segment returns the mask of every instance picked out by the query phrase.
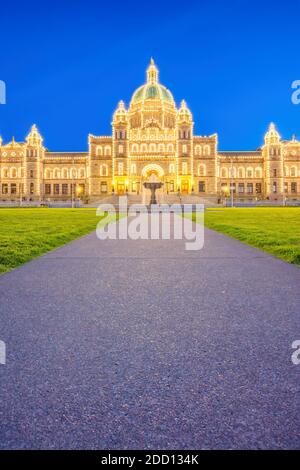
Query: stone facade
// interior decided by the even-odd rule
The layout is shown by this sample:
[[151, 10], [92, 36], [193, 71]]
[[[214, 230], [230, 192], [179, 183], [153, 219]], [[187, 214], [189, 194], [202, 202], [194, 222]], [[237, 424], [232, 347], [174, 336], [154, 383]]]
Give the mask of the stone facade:
[[78, 197], [91, 202], [110, 194], [140, 194], [144, 182], [154, 173], [163, 183], [164, 192], [171, 194], [193, 194], [216, 200], [220, 200], [232, 193], [235, 200], [258, 200], [262, 199], [279, 200], [283, 199], [300, 200], [300, 144], [294, 137], [291, 141], [282, 140], [273, 123], [269, 127], [261, 148], [251, 151], [219, 151], [217, 133], [210, 136], [196, 136], [193, 132], [193, 116], [184, 100], [177, 109], [172, 93], [159, 82], [157, 68], [152, 59], [147, 71], [147, 82], [136, 90], [127, 109], [121, 100], [113, 116], [111, 136], [99, 136], [89, 135], [89, 147], [87, 152], [50, 152], [44, 147], [42, 138], [36, 126], [32, 127], [24, 142], [11, 142], [4, 145], [0, 138], [0, 200], [6, 201], [23, 200], [41, 201], [46, 200], [66, 201]]

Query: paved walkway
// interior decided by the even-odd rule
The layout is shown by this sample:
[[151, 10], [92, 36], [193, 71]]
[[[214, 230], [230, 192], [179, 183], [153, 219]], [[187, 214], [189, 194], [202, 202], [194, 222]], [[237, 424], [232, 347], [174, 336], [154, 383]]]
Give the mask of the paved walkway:
[[300, 337], [300, 270], [263, 253], [217, 233], [206, 231], [205, 248], [197, 252], [186, 252], [182, 241], [99, 241], [93, 233], [36, 260], [0, 278], [1, 339], [7, 343], [7, 366], [0, 365], [0, 448], [141, 448], [145, 449], [242, 448], [300, 448], [300, 367], [291, 363], [291, 343]]

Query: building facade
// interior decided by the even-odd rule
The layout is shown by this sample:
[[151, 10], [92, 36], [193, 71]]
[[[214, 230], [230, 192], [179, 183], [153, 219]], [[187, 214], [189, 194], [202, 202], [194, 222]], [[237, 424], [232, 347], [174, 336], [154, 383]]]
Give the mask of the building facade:
[[55, 200], [64, 201], [79, 197], [88, 203], [112, 194], [140, 194], [143, 189], [143, 183], [154, 173], [163, 183], [163, 192], [170, 194], [193, 194], [220, 201], [231, 192], [235, 200], [241, 201], [266, 199], [275, 200], [287, 199], [300, 200], [300, 144], [294, 137], [291, 141], [282, 140], [273, 123], [271, 123], [260, 148], [253, 151], [219, 151], [217, 134], [206, 136], [194, 135], [193, 116], [184, 100], [177, 109], [172, 93], [159, 82], [158, 70], [152, 58], [146, 74], [146, 82], [134, 92], [128, 110], [120, 100], [112, 121], [112, 136], [89, 135], [89, 147], [87, 152], [52, 152], [44, 147], [42, 137], [34, 124], [24, 142], [12, 141], [5, 145], [0, 137], [0, 201], [28, 200], [37, 201]]

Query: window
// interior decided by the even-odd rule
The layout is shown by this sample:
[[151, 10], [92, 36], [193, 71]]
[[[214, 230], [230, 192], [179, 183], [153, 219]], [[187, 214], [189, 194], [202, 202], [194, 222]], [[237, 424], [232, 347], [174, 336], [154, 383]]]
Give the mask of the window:
[[174, 173], [175, 175], [175, 165], [174, 164], [170, 164], [169, 167], [169, 173], [173, 175]]
[[63, 195], [67, 195], [68, 193], [68, 184], [64, 184], [66, 183], [62, 184], [62, 193]]
[[199, 164], [198, 169], [198, 176], [205, 176], [206, 174], [206, 168], [204, 164]]
[[277, 169], [273, 169], [273, 177], [276, 178], [277, 176]]
[[135, 175], [136, 173], [137, 168], [136, 170], [136, 164], [131, 164], [131, 174]]
[[34, 171], [32, 170], [30, 170], [30, 178], [34, 178]]
[[100, 167], [100, 176], [108, 176], [108, 168], [107, 164], [101, 164]]
[[277, 183], [278, 182], [274, 181], [272, 187], [272, 189], [273, 193], [277, 193]]
[[247, 173], [246, 171], [247, 177], [248, 178], [252, 178], [253, 176], [253, 169], [251, 168], [247, 168]]
[[297, 193], [297, 184], [296, 182], [292, 182], [291, 185], [291, 192], [293, 193]]
[[51, 193], [51, 185], [49, 184], [45, 184], [45, 193], [46, 195], [50, 195]]
[[123, 154], [124, 150], [124, 146], [123, 145], [119, 145], [118, 148], [118, 152], [119, 154]]
[[11, 194], [16, 194], [17, 192], [17, 187], [15, 183], [14, 183], [12, 184], [11, 185]]
[[108, 146], [106, 146], [105, 149], [105, 155], [111, 155], [111, 148]]
[[227, 178], [228, 174], [227, 168], [223, 167], [221, 170], [221, 177], [223, 178]]
[[118, 165], [118, 174], [119, 176], [123, 176], [123, 163], [119, 162]]
[[45, 169], [45, 177], [46, 179], [50, 179], [51, 177], [51, 173], [50, 169]]
[[12, 178], [16, 178], [17, 176], [17, 172], [16, 168], [11, 168], [11, 176]]
[[156, 152], [156, 146], [153, 142], [151, 145], [150, 143], [149, 150], [151, 152]]
[[242, 194], [243, 192], [244, 194], [244, 183], [239, 183], [238, 188], [238, 192]]
[[287, 193], [288, 193], [288, 184], [286, 181], [284, 184], [284, 192]]
[[2, 184], [2, 194], [8, 194], [8, 184]]
[[233, 191], [231, 192], [236, 193], [236, 183], [231, 183], [230, 187], [230, 191]]
[[185, 145], [182, 145], [182, 153], [185, 154], [187, 153], [187, 145], [183, 144]]
[[164, 152], [165, 151], [164, 144], [159, 144], [158, 148], [159, 152]]
[[34, 194], [34, 183], [30, 183], [30, 193], [31, 195]]
[[249, 194], [253, 194], [253, 183], [247, 183], [247, 193]]
[[200, 145], [196, 145], [195, 148], [195, 155], [201, 155], [202, 153], [202, 149]]
[[58, 195], [59, 193], [59, 184], [54, 184], [53, 187], [54, 191], [54, 195]]
[[8, 170], [9, 169], [5, 168], [2, 170], [3, 178], [8, 178]]
[[292, 168], [291, 166], [290, 175], [292, 177], [296, 177], [297, 175], [297, 169], [294, 165]]
[[142, 144], [141, 147], [141, 151], [142, 153], [146, 153], [147, 151], [147, 145], [146, 144]]
[[209, 156], [210, 154], [210, 147], [209, 145], [205, 145], [203, 149], [203, 155], [205, 156]]
[[167, 152], [174, 152], [174, 148], [173, 144], [168, 144], [167, 147]]
[[259, 194], [262, 192], [262, 187], [261, 183], [256, 183], [256, 193]]
[[244, 178], [245, 173], [244, 168], [240, 167], [238, 170], [238, 177], [240, 178]]
[[255, 169], [255, 178], [262, 178], [262, 169], [258, 167]]
[[107, 193], [107, 183], [105, 182], [101, 182], [101, 193]]
[[188, 173], [187, 164], [188, 163], [184, 162], [182, 164], [182, 174], [185, 175]]
[[138, 152], [138, 145], [137, 144], [133, 144], [132, 147], [132, 152]]
[[55, 180], [56, 179], [60, 177], [60, 173], [59, 169], [54, 169], [54, 173], [53, 171], [54, 175]]
[[198, 186], [199, 192], [205, 192], [205, 181], [199, 181]]
[[85, 178], [85, 169], [84, 168], [80, 168], [79, 173], [79, 177], [81, 178]]
[[103, 154], [103, 150], [101, 146], [97, 146], [96, 149], [96, 155], [98, 156], [102, 156]]

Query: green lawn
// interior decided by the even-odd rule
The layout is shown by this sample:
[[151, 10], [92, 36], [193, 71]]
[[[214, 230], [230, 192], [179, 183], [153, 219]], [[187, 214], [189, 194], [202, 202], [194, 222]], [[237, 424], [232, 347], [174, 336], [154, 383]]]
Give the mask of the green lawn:
[[0, 274], [5, 272], [36, 257], [94, 230], [100, 218], [96, 216], [96, 209], [59, 209], [37, 208], [32, 209], [28, 208], [12, 209], [0, 209]]
[[232, 208], [209, 210], [205, 211], [205, 225], [210, 228], [223, 233], [274, 255], [288, 262], [295, 264], [300, 265], [300, 208]]

